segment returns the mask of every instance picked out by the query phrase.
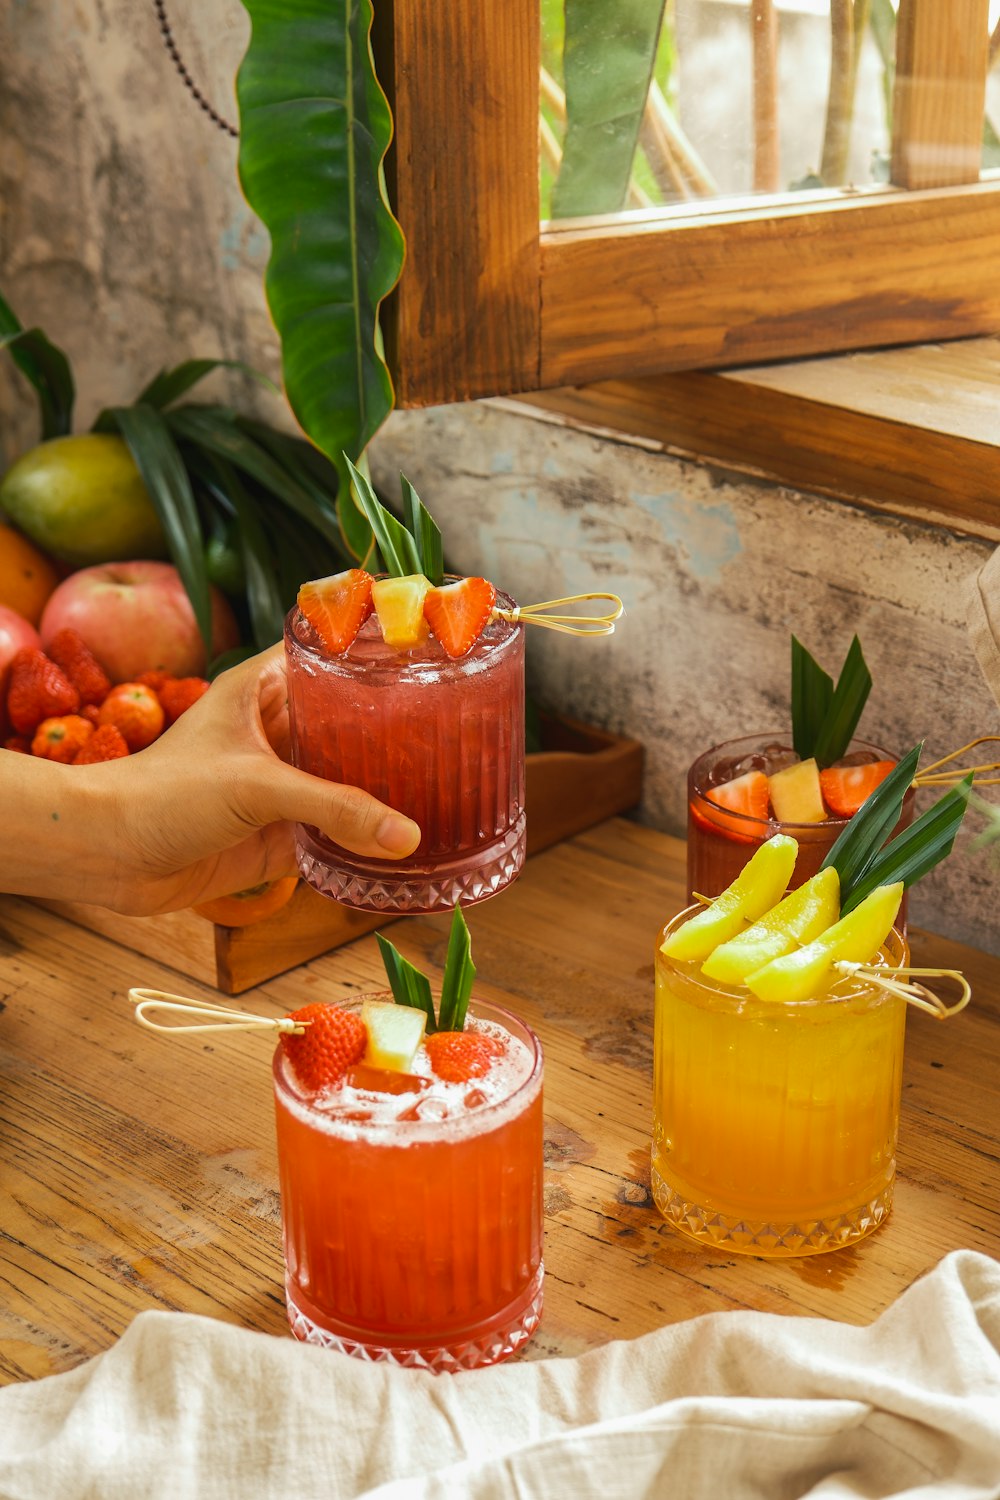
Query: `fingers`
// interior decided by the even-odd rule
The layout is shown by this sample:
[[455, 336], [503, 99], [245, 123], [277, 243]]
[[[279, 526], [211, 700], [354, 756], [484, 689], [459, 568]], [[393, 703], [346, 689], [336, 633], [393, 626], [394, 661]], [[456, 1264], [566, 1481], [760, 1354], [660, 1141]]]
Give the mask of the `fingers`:
[[285, 820], [315, 826], [325, 835], [352, 852], [378, 858], [401, 858], [413, 853], [420, 840], [420, 828], [412, 820], [358, 788], [326, 781], [272, 761], [252, 788], [244, 787], [252, 802], [252, 818], [261, 824]]

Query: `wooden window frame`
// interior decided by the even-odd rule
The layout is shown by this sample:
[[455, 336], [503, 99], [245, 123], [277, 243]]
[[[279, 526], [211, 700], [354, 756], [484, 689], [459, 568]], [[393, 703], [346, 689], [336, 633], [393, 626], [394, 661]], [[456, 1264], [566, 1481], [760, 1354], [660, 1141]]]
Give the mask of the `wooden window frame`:
[[376, 56], [394, 113], [397, 134], [389, 167], [391, 192], [408, 244], [403, 279], [385, 311], [386, 340], [399, 406], [414, 407], [686, 369], [722, 368], [845, 350], [963, 337], [1000, 330], [1000, 287], [993, 248], [1000, 243], [1000, 181], [978, 181], [989, 0], [900, 0], [891, 188], [828, 197], [813, 194], [619, 218], [538, 223], [539, 0], [376, 0]]

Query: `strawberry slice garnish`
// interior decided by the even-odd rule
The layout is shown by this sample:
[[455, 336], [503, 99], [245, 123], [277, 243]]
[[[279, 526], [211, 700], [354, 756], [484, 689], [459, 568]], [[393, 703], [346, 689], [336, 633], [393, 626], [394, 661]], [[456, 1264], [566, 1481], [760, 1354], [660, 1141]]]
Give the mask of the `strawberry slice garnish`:
[[372, 613], [372, 576], [363, 569], [353, 568], [336, 575], [303, 584], [299, 589], [297, 601], [299, 610], [332, 654], [341, 654], [349, 648], [363, 624]]
[[316, 1092], [340, 1082], [349, 1069], [360, 1062], [367, 1044], [367, 1031], [359, 1015], [332, 1004], [313, 1002], [291, 1014], [290, 1020], [307, 1023], [303, 1034], [283, 1033], [279, 1039], [300, 1084], [307, 1090]]
[[447, 1082], [465, 1082], [473, 1078], [483, 1077], [489, 1071], [497, 1057], [503, 1055], [504, 1047], [499, 1040], [487, 1035], [462, 1030], [436, 1032], [425, 1039], [426, 1052], [434, 1073]]
[[424, 599], [424, 615], [433, 633], [448, 656], [455, 659], [463, 656], [473, 647], [487, 625], [496, 600], [496, 591], [493, 584], [481, 577], [473, 577], [430, 589]]
[[[709, 819], [702, 813], [699, 819], [706, 827], [739, 841], [756, 842], [766, 831], [769, 806], [768, 778], [763, 772], [754, 770], [721, 784], [708, 788], [703, 794], [704, 799], [721, 810]], [[758, 820], [764, 827], [756, 827], [749, 820]], [[727, 811], [740, 816], [726, 817]], [[697, 809], [693, 807], [694, 816], [699, 817]]]
[[820, 772], [820, 785], [824, 800], [831, 811], [838, 816], [851, 817], [860, 810], [863, 803], [895, 767], [896, 762], [886, 760], [861, 764], [829, 768]]

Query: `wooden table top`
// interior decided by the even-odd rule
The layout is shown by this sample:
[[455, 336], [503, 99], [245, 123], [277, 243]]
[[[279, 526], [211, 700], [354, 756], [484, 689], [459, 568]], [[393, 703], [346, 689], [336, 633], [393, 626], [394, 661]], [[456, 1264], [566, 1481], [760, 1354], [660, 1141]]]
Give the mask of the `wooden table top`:
[[[524, 1358], [569, 1354], [707, 1312], [741, 1307], [867, 1323], [946, 1253], [962, 1246], [993, 1254], [1000, 1243], [1000, 1070], [1000, 962], [943, 940], [914, 934], [914, 962], [961, 967], [973, 983], [973, 1005], [945, 1024], [915, 1012], [908, 1019], [896, 1204], [886, 1225], [861, 1245], [821, 1256], [777, 1262], [704, 1250], [683, 1240], [662, 1221], [650, 1197], [653, 947], [658, 928], [683, 902], [683, 844], [622, 820], [613, 820], [533, 858], [513, 888], [468, 913], [479, 977], [475, 991], [522, 1014], [541, 1036], [546, 1055], [546, 1284], [544, 1316]], [[65, 1370], [110, 1345], [140, 1310], [177, 1308], [278, 1335], [286, 1334], [268, 1039], [243, 1033], [209, 1039], [156, 1037], [136, 1025], [126, 991], [137, 984], [219, 999], [217, 994], [23, 899], [0, 897], [0, 1381], [13, 1381]], [[370, 935], [225, 1003], [275, 1016], [309, 1001], [382, 985], [376, 944]], [[447, 917], [395, 923], [392, 938], [407, 956], [438, 976], [446, 952]]]

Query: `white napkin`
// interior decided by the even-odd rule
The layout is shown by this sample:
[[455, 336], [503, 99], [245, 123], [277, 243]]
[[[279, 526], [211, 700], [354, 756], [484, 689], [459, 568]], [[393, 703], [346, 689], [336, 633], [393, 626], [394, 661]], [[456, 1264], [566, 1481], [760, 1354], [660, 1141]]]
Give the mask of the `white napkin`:
[[1000, 548], [998, 548], [970, 583], [967, 605], [967, 619], [975, 653], [987, 683], [996, 701], [1000, 705]]
[[1000, 1493], [1000, 1264], [969, 1250], [950, 1254], [868, 1328], [753, 1312], [722, 1312], [671, 1326], [632, 1342], [613, 1343], [578, 1358], [511, 1365], [449, 1377], [377, 1366], [190, 1315], [150, 1312], [138, 1316], [117, 1345], [72, 1372], [0, 1390], [0, 1496], [8, 1500], [336, 1500], [360, 1496], [388, 1500], [568, 1500], [672, 1496], [690, 1500], [786, 1500], [801, 1497], [929, 1500], [996, 1500]]

